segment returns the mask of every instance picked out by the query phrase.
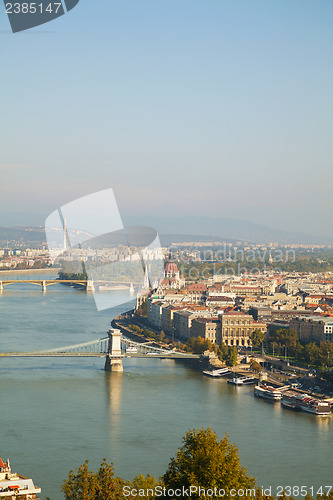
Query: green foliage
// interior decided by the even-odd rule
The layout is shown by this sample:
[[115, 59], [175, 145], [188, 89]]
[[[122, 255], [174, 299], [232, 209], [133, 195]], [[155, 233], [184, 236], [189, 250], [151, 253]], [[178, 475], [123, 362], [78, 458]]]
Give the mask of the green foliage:
[[61, 488], [64, 494], [66, 500], [121, 500], [123, 497], [123, 487], [125, 483], [123, 480], [114, 475], [113, 463], [109, 464], [104, 459], [96, 474], [88, 469], [88, 460], [78, 468], [77, 475], [71, 470], [67, 480], [65, 480]]
[[199, 336], [200, 337], [191, 337], [187, 340], [186, 345], [186, 350], [195, 354], [202, 354], [206, 351], [216, 352], [217, 348], [209, 339], [203, 339], [203, 338]]
[[175, 342], [173, 345], [174, 349], [175, 348], [177, 349], [175, 350], [186, 351], [186, 345], [180, 342]]
[[87, 274], [85, 271], [77, 272], [66, 272], [60, 271], [58, 275], [58, 278], [61, 280], [87, 280], [88, 278]]
[[217, 353], [220, 360], [222, 361], [226, 361], [228, 358], [229, 354], [229, 350], [228, 346], [224, 343], [222, 343], [218, 348], [218, 349]]
[[252, 372], [256, 372], [259, 373], [263, 369], [261, 365], [254, 359], [252, 359], [250, 363], [250, 369]]
[[147, 476], [140, 475], [135, 477], [128, 485], [131, 489], [135, 489], [136, 491], [140, 492], [139, 499], [151, 500], [157, 497], [154, 494], [154, 489], [158, 486], [163, 487], [163, 482], [159, 481], [154, 477], [147, 474]]
[[[170, 489], [187, 488], [194, 486], [211, 489], [212, 488], [224, 489], [229, 492], [231, 488], [240, 489], [251, 489], [255, 487], [255, 479], [247, 475], [247, 470], [240, 465], [237, 447], [231, 444], [227, 435], [219, 441], [216, 434], [211, 428], [206, 429], [202, 428], [200, 431], [195, 429], [188, 431], [183, 439], [183, 445], [172, 459], [163, 478], [166, 487]], [[194, 494], [190, 497], [195, 500], [200, 498], [198, 494]], [[241, 497], [236, 496], [232, 498], [237, 499]], [[247, 496], [248, 499], [252, 497]]]
[[252, 344], [255, 349], [261, 347], [263, 340], [264, 342], [265, 337], [265, 333], [258, 329], [255, 329], [250, 336], [252, 343]]
[[268, 259], [269, 255], [267, 254], [265, 259], [257, 258], [246, 258], [246, 251], [244, 259], [236, 255], [232, 262], [220, 261], [219, 262], [181, 261], [177, 263], [179, 269], [186, 279], [195, 280], [206, 279], [215, 275], [222, 274], [239, 274], [239, 269], [250, 271], [253, 269], [257, 269], [261, 271], [265, 271], [273, 270], [277, 268], [281, 271], [292, 272], [311, 272], [315, 273], [329, 271], [333, 271], [333, 261], [332, 250], [326, 255], [320, 254], [311, 256], [298, 254], [295, 258], [285, 260], [279, 259], [272, 263]]
[[226, 363], [227, 363], [228, 366], [233, 366], [237, 365], [238, 361], [238, 352], [236, 347], [234, 346], [233, 346], [229, 348], [229, 351]]
[[279, 329], [272, 333], [267, 340], [267, 343], [271, 353], [274, 345], [274, 352], [282, 357], [285, 353], [285, 345], [286, 347], [288, 356], [292, 356], [298, 361], [311, 366], [320, 367], [320, 366], [329, 368], [333, 362], [333, 342], [323, 342], [319, 345], [313, 342], [305, 344], [301, 344], [298, 339], [297, 335], [293, 330], [283, 329]]
[[138, 326], [134, 324], [130, 324], [129, 323], [128, 328], [134, 332], [139, 333], [137, 334], [142, 335], [149, 338], [154, 339], [157, 337], [155, 333], [148, 329], [141, 328]]
[[[231, 443], [227, 434], [220, 440], [211, 428], [205, 429], [190, 429], [183, 438], [183, 444], [171, 460], [163, 477], [158, 480], [154, 476], [140, 474], [131, 481], [126, 481], [114, 475], [113, 463], [109, 464], [104, 459], [96, 473], [89, 470], [87, 461], [77, 469], [77, 474], [71, 470], [61, 489], [64, 494], [65, 500], [115, 500], [139, 498], [150, 500], [158, 498], [155, 488], [159, 487], [159, 492], [165, 487], [166, 498], [172, 500], [180, 497], [167, 496], [169, 490], [189, 490], [190, 486], [197, 488], [197, 492], [191, 489], [191, 499], [198, 500], [204, 496], [199, 494], [199, 489], [225, 491], [223, 498], [241, 500], [275, 500], [275, 497], [266, 497], [260, 489], [255, 490], [255, 478], [248, 475], [246, 470], [240, 463], [238, 449]], [[318, 500], [333, 500], [333, 493], [318, 496]], [[281, 500], [295, 500], [283, 494]], [[312, 500], [310, 495], [306, 495], [305, 500]], [[229, 495], [232, 490], [236, 494]]]

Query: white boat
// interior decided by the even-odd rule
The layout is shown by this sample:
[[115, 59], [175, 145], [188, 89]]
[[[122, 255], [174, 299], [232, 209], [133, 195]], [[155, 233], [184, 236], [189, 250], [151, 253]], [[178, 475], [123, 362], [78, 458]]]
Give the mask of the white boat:
[[202, 373], [207, 376], [217, 378], [221, 377], [229, 373], [229, 368], [221, 368], [223, 369], [211, 370], [204, 370]]
[[137, 353], [138, 351], [137, 347], [133, 346], [129, 346], [127, 347], [126, 348], [126, 353]]
[[230, 384], [239, 386], [240, 385], [247, 385], [256, 383], [257, 379], [254, 377], [234, 377], [234, 378], [227, 381]]
[[329, 416], [331, 413], [331, 406], [329, 402], [327, 401], [319, 400], [307, 395], [304, 395], [300, 401], [299, 406], [300, 409], [306, 412], [322, 416]]
[[254, 394], [255, 396], [274, 401], [277, 401], [281, 399], [282, 395], [281, 391], [278, 389], [271, 386], [265, 385], [256, 385], [254, 389]]

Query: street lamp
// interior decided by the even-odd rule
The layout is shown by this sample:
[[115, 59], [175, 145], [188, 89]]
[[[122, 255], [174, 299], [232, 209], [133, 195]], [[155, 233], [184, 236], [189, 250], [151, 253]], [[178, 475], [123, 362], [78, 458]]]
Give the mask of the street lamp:
[[284, 348], [285, 346], [285, 363], [287, 360], [287, 347], [285, 344]]

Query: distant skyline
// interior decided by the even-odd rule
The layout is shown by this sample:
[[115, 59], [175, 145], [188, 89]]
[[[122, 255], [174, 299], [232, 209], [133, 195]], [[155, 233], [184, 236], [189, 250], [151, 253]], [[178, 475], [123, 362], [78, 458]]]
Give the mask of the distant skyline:
[[333, 237], [332, 210], [333, 50], [333, 3], [329, 0], [280, 0], [274, 3], [263, 0], [175, 0], [164, 2], [129, 0], [125, 2], [82, 0], [72, 12], [44, 26], [13, 35], [2, 3], [0, 7], [1, 62], [4, 76], [1, 81], [1, 110], [0, 189], [2, 214], [13, 212], [44, 214], [45, 218], [54, 210], [64, 204], [93, 192], [112, 187], [122, 216], [172, 216], [203, 215], [247, 220], [278, 229]]

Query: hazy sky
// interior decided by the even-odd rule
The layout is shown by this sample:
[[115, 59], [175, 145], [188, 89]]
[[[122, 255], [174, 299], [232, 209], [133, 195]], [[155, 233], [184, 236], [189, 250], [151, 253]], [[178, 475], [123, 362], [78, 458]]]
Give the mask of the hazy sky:
[[63, 17], [33, 30], [12, 35], [3, 4], [0, 9], [1, 113], [1, 144], [0, 157], [1, 199], [3, 211], [41, 212], [46, 216], [61, 205], [98, 190], [113, 187], [122, 213], [137, 215], [210, 215], [245, 219], [279, 228], [333, 236], [332, 214], [333, 86], [333, 0], [81, 0], [77, 7]]

